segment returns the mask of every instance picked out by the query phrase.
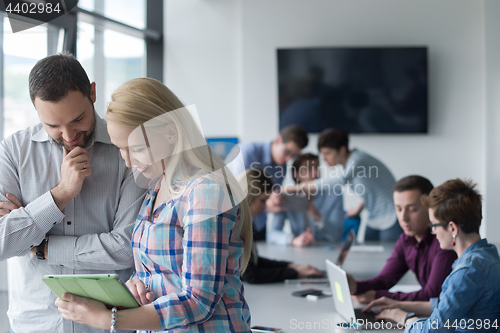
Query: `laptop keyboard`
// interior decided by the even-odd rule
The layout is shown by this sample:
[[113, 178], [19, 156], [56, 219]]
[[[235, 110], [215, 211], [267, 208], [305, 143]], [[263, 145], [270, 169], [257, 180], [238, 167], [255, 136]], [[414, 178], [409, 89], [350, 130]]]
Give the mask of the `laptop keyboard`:
[[376, 314], [373, 312], [372, 311], [362, 312], [362, 309], [354, 309], [355, 315], [357, 320], [362, 320], [365, 322], [370, 322], [374, 323], [378, 321], [375, 318]]

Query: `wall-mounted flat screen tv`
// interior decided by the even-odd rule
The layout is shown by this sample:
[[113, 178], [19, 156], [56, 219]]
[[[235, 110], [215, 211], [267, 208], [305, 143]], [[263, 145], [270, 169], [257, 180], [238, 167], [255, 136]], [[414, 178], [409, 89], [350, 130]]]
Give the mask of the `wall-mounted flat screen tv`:
[[428, 92], [427, 47], [331, 47], [327, 48], [290, 48], [277, 50], [279, 109], [279, 129], [291, 124], [298, 124], [311, 133], [320, 132], [326, 128], [339, 128], [351, 133], [427, 133], [428, 103]]

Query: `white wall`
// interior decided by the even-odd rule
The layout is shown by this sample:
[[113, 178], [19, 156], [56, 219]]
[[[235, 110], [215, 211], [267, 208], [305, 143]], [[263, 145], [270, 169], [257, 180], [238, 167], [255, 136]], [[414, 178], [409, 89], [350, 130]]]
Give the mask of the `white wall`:
[[486, 116], [485, 147], [486, 151], [485, 156], [485, 180], [486, 188], [484, 201], [486, 208], [484, 215], [487, 222], [487, 237], [500, 243], [500, 206], [498, 203], [500, 199], [500, 132], [499, 128], [500, 122], [500, 40], [498, 37], [500, 34], [500, 22], [498, 14], [500, 11], [500, 2], [497, 0], [485, 0], [485, 40], [486, 82]]
[[[499, 107], [498, 93], [499, 70], [490, 73], [489, 68], [498, 67], [498, 19], [500, 11], [497, 0], [428, 0], [410, 1], [388, 0], [168, 0], [166, 8], [166, 83], [187, 102], [197, 104], [201, 120], [207, 136], [237, 136], [244, 141], [272, 140], [278, 134], [276, 47], [410, 45], [427, 45], [429, 49], [429, 84], [430, 90], [429, 133], [425, 135], [351, 135], [352, 146], [365, 150], [384, 161], [398, 178], [415, 173], [426, 176], [436, 185], [454, 177], [466, 177], [478, 182], [480, 191], [493, 198], [484, 202], [494, 214], [485, 213], [485, 217], [491, 221], [491, 230], [499, 231], [496, 219], [499, 215], [488, 202], [500, 197], [500, 172], [496, 185], [490, 185], [489, 179], [500, 162], [490, 158], [500, 147], [500, 137], [494, 137], [493, 131], [500, 118], [495, 122], [489, 121]], [[488, 238], [500, 242], [500, 233], [488, 233]], [[313, 151], [317, 138], [312, 136], [310, 147]], [[486, 145], [487, 138], [495, 142]]]
[[187, 104], [196, 104], [204, 132], [206, 136], [228, 137], [237, 135], [238, 117], [238, 71], [240, 59], [237, 45], [239, 30], [239, 1], [195, 1], [171, 0], [165, 1], [166, 43], [165, 49], [166, 67], [165, 83]]

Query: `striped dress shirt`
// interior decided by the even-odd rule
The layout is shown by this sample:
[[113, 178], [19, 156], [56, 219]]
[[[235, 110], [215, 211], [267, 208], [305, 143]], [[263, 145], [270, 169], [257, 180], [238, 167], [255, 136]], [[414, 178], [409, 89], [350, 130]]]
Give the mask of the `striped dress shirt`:
[[[11, 327], [17, 333], [106, 332], [62, 319], [54, 303], [56, 297], [42, 281], [44, 275], [61, 274], [117, 273], [125, 282], [132, 272], [133, 260], [131, 241], [133, 226], [143, 200], [145, 191], [136, 185], [131, 170], [125, 166], [118, 149], [111, 144], [104, 121], [96, 113], [96, 126], [93, 136], [86, 145], [92, 167], [92, 175], [84, 181], [81, 192], [61, 211], [57, 207], [50, 192], [60, 181], [63, 150], [60, 144], [51, 139], [40, 123], [14, 134], [0, 143], [0, 201], [8, 201], [4, 195], [9, 192], [18, 198], [23, 206], [0, 218], [0, 260], [8, 259], [9, 281], [9, 306], [8, 315]], [[40, 260], [28, 252], [33, 247], [38, 245], [48, 234], [48, 260]]]
[[250, 312], [244, 297], [244, 289], [240, 278], [241, 258], [244, 246], [239, 234], [239, 207], [235, 206], [225, 211], [224, 204], [228, 202], [223, 184], [209, 174], [183, 183], [174, 183], [182, 194], [177, 199], [164, 202], [153, 212], [154, 202], [160, 187], [160, 180], [152, 181], [134, 229], [132, 242], [136, 272], [133, 278], [140, 278], [148, 288], [156, 294], [157, 298], [153, 303], [158, 314], [163, 330], [170, 332], [250, 332]]

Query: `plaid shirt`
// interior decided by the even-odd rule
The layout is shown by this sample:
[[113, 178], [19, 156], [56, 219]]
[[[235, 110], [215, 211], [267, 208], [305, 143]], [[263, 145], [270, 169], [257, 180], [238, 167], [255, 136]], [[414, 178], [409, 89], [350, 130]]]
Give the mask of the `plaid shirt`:
[[149, 290], [155, 293], [157, 298], [153, 303], [157, 312], [163, 329], [172, 332], [188, 331], [193, 332], [250, 332], [250, 312], [244, 297], [244, 288], [240, 278], [240, 266], [244, 245], [240, 237], [233, 233], [239, 220], [239, 210], [237, 206], [222, 213], [221, 206], [225, 200], [224, 186], [209, 176], [196, 178], [178, 187], [182, 192], [180, 197], [162, 204], [152, 213], [153, 204], [160, 186], [160, 179], [154, 182], [148, 191], [135, 225], [132, 241], [136, 272], [132, 278], [140, 278]]

